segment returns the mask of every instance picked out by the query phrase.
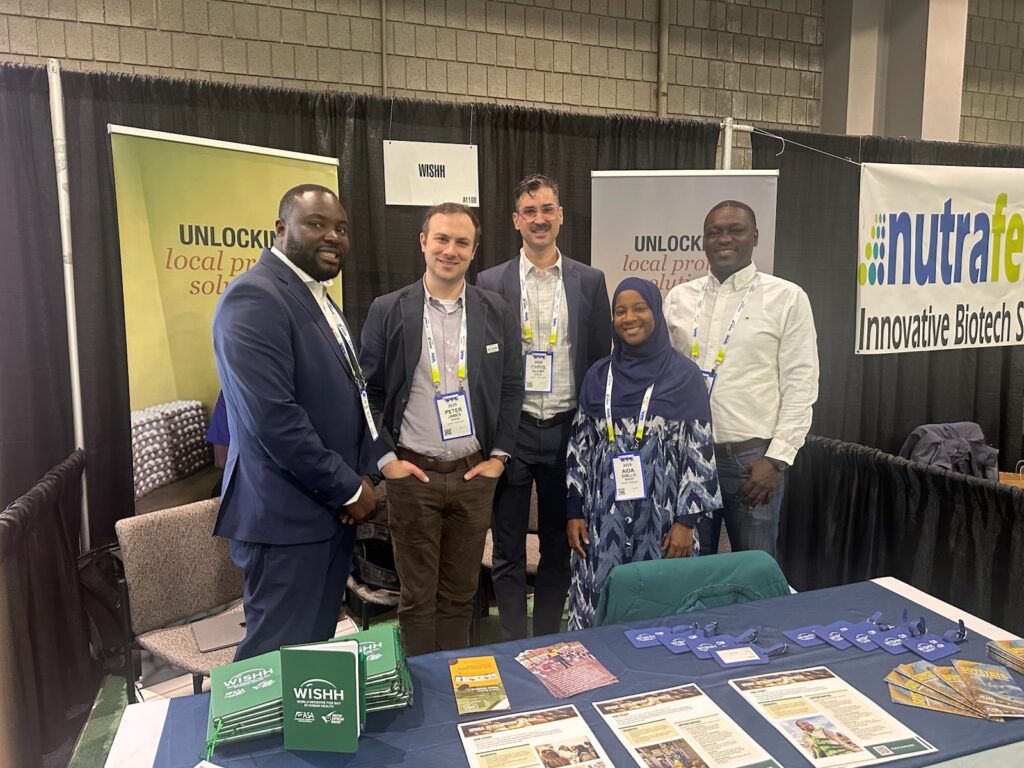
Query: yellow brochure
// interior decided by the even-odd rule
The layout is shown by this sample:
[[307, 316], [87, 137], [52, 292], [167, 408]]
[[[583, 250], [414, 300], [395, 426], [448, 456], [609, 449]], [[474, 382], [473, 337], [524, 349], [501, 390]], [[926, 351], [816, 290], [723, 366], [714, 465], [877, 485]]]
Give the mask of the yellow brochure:
[[493, 656], [481, 656], [449, 660], [451, 680], [459, 715], [509, 709], [510, 705]]

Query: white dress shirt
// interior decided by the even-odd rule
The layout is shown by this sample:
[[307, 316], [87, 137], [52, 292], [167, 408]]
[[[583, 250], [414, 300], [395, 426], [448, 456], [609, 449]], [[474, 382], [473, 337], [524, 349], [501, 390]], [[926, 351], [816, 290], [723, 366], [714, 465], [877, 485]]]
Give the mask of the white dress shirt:
[[719, 368], [711, 397], [714, 438], [716, 442], [736, 442], [762, 437], [772, 440], [765, 456], [792, 464], [810, 426], [818, 389], [818, 363], [815, 329], [810, 304], [805, 292], [798, 285], [768, 274], [760, 273], [752, 263], [720, 283], [712, 274], [677, 286], [668, 292], [664, 310], [673, 346], [690, 358], [694, 317], [701, 295], [707, 285], [705, 302], [698, 323], [699, 357], [694, 361], [705, 371], [712, 369], [729, 325], [755, 277], [758, 283], [737, 323]]
[[[520, 269], [525, 272], [530, 324], [533, 338], [532, 351], [539, 352], [553, 351], [552, 393], [525, 392], [522, 410], [538, 419], [548, 419], [562, 412], [576, 410], [576, 389], [572, 364], [572, 349], [569, 334], [569, 316], [565, 292], [562, 257], [559, 250], [555, 264], [543, 270], [532, 263], [520, 249]], [[552, 347], [549, 343], [555, 293], [560, 288], [561, 294], [559, 305], [556, 344]], [[523, 334], [522, 340], [524, 356], [531, 349]], [[522, 309], [520, 305], [520, 326], [522, 332]]]
[[[271, 247], [271, 251], [298, 276], [311, 292], [339, 344], [342, 344], [342, 338], [337, 326], [339, 322], [345, 322], [344, 318], [335, 311], [328, 298], [326, 291], [333, 284], [333, 280], [317, 281], [294, 263], [275, 247]], [[352, 504], [360, 498], [362, 487], [360, 487], [352, 497], [345, 502], [345, 506]]]

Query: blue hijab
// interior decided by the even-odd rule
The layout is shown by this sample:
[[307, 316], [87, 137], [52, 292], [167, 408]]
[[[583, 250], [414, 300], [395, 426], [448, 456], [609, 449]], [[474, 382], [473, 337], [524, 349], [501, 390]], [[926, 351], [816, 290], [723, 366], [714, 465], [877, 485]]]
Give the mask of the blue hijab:
[[604, 418], [604, 400], [607, 372], [610, 364], [613, 372], [612, 419], [637, 418], [645, 392], [650, 383], [655, 382], [649, 415], [680, 421], [693, 419], [710, 420], [710, 411], [706, 386], [698, 366], [672, 347], [663, 309], [661, 292], [651, 281], [634, 277], [623, 279], [615, 290], [612, 301], [613, 315], [615, 302], [622, 292], [632, 290], [640, 294], [651, 310], [655, 324], [651, 335], [638, 345], [628, 344], [615, 335], [612, 354], [596, 362], [588, 372], [580, 389], [579, 406], [589, 417]]

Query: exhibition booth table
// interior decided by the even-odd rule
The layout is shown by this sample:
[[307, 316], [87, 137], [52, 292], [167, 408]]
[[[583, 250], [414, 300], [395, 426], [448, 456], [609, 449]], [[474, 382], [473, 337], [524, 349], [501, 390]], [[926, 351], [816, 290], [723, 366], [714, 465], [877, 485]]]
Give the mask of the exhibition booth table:
[[[823, 666], [878, 705], [938, 751], [900, 759], [895, 765], [1024, 766], [1024, 717], [998, 723], [891, 703], [884, 677], [897, 665], [918, 660], [912, 653], [894, 656], [880, 649], [869, 653], [853, 647], [841, 651], [828, 644], [805, 648], [789, 643], [789, 651], [764, 665], [725, 670], [713, 660], [699, 660], [692, 653], [674, 654], [665, 647], [635, 648], [624, 634], [625, 629], [718, 621], [720, 632], [737, 633], [758, 625], [761, 647], [784, 641], [783, 631], [840, 620], [861, 621], [879, 610], [885, 621], [896, 624], [905, 608], [913, 618], [924, 616], [929, 632], [945, 632], [963, 618], [969, 633], [958, 654], [936, 663], [949, 664], [951, 659], [993, 663], [986, 657], [986, 641], [1014, 636], [892, 578], [883, 579], [691, 613], [669, 619], [650, 620], [410, 658], [409, 665], [415, 689], [414, 703], [406, 709], [370, 714], [356, 755], [284, 751], [280, 734], [217, 748], [211, 762], [225, 768], [281, 768], [295, 766], [455, 768], [468, 764], [458, 725], [496, 715], [574, 705], [615, 767], [637, 764], [592, 703], [693, 683], [782, 766], [811, 765], [804, 755], [729, 684], [730, 679]], [[193, 768], [203, 758], [210, 694], [132, 705], [126, 709], [106, 765], [110, 768]], [[579, 640], [619, 681], [566, 699], [557, 699], [514, 657], [523, 650], [550, 645], [560, 640]], [[464, 656], [494, 656], [512, 708], [500, 713], [458, 716], [449, 671], [449, 660]]]

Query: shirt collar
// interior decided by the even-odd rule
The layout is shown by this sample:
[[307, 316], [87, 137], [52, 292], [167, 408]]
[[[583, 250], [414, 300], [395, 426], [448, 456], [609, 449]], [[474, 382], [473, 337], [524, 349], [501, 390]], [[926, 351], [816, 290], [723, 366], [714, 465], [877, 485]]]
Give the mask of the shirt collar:
[[[541, 269], [531, 262], [525, 254], [524, 249], [520, 249], [521, 266], [525, 274], [528, 275], [532, 272], [540, 273]], [[553, 274], [560, 277], [562, 273], [562, 256], [560, 250], [556, 248], [557, 257], [555, 263], [544, 271], [545, 274]]]
[[[423, 282], [425, 302], [440, 307], [444, 307], [440, 300], [432, 296], [426, 285], [424, 277]], [[461, 307], [465, 305], [466, 285], [466, 281], [463, 279], [463, 287], [455, 302], [455, 307]]]
[[708, 274], [713, 286], [724, 287], [730, 287], [734, 290], [739, 290], [747, 287], [757, 274], [756, 264], [752, 263], [729, 276], [724, 282], [720, 283], [713, 273]]
[[317, 281], [295, 264], [275, 246], [271, 246], [271, 251], [301, 279], [304, 284], [312, 290], [318, 296], [322, 298], [327, 288], [333, 285], [333, 280], [329, 279], [325, 281]]

